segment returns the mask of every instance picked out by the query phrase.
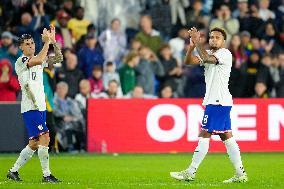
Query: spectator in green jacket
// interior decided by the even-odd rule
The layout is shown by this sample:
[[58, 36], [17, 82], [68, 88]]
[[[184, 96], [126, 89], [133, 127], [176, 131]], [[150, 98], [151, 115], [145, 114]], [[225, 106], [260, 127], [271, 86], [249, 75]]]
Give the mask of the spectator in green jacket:
[[153, 29], [152, 24], [152, 19], [150, 16], [146, 15], [145, 15], [141, 17], [140, 22], [140, 26], [142, 30], [135, 36], [135, 39], [141, 41], [142, 45], [147, 46], [153, 51], [156, 53], [157, 53], [160, 48], [162, 44], [162, 40], [160, 36], [160, 34], [157, 30]]
[[140, 60], [139, 54], [135, 52], [130, 52], [125, 58], [125, 64], [119, 69], [119, 73], [121, 84], [122, 91], [124, 95], [131, 91], [132, 91], [136, 84], [136, 76], [135, 72], [134, 67], [138, 65]]

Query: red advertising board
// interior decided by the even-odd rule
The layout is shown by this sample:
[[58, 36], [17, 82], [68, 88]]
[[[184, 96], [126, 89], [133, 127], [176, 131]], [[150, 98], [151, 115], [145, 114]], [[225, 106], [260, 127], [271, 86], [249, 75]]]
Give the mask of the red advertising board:
[[[203, 115], [204, 108], [201, 104], [203, 100], [197, 99], [155, 99], [151, 100], [137, 99], [122, 99], [118, 100], [104, 99], [93, 99], [88, 101], [88, 152], [131, 152], [156, 153], [179, 152], [191, 152], [195, 149], [198, 139], [198, 134]], [[284, 151], [284, 99], [235, 99], [231, 114], [233, 134], [243, 152], [261, 152]], [[224, 152], [225, 148], [218, 136], [212, 136], [210, 144], [210, 151], [217, 152]]]

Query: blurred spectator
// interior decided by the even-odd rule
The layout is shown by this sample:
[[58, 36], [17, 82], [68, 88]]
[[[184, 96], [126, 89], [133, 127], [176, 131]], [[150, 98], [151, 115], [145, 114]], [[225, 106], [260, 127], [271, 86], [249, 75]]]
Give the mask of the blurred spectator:
[[264, 39], [266, 43], [265, 47], [265, 51], [268, 53], [279, 53], [281, 50], [281, 45], [280, 47], [281, 40], [280, 42], [279, 34], [275, 25], [272, 21], [269, 21], [265, 23], [264, 27], [264, 31], [260, 36]]
[[33, 3], [32, 6], [33, 14], [33, 18], [32, 15], [28, 12], [24, 12], [21, 16], [21, 25], [18, 25], [16, 28], [16, 32], [18, 36], [22, 35], [23, 34], [30, 34], [32, 35], [35, 42], [36, 51], [36, 55], [38, 53], [42, 46], [41, 34], [43, 29], [45, 28], [49, 28], [49, 18], [46, 14], [45, 16], [44, 4], [43, 2], [39, 2], [38, 4]]
[[[59, 82], [56, 87], [56, 95], [54, 99], [54, 108], [53, 112], [56, 118], [56, 125], [58, 128], [59, 143], [61, 144], [63, 148], [68, 150], [68, 152], [72, 152], [75, 150], [85, 150], [85, 127], [82, 115], [79, 107], [75, 100], [73, 100], [67, 96], [68, 90], [68, 84], [64, 82]], [[73, 141], [73, 136], [75, 137], [76, 141]]]
[[87, 44], [78, 52], [79, 62], [79, 67], [83, 72], [86, 78], [88, 78], [91, 76], [93, 67], [96, 65], [103, 66], [104, 59], [102, 54], [101, 51], [96, 48], [97, 40], [94, 34], [92, 33], [91, 33], [86, 36], [85, 44]]
[[71, 18], [68, 23], [67, 25], [70, 30], [71, 28], [72, 34], [75, 38], [76, 42], [81, 38], [81, 36], [87, 33], [87, 28], [90, 23], [90, 21], [86, 19], [84, 19], [84, 8], [80, 7], [77, 7], [75, 11], [76, 13], [76, 14], [75, 18]]
[[152, 21], [151, 17], [147, 15], [142, 15], [140, 21], [140, 26], [142, 31], [140, 31], [135, 37], [137, 40], [141, 41], [142, 45], [147, 46], [153, 51], [156, 53], [157, 53], [162, 44], [162, 40], [158, 31], [152, 28]]
[[231, 40], [229, 48], [233, 56], [233, 60], [230, 78], [229, 84], [229, 88], [231, 93], [233, 97], [241, 97], [243, 96], [244, 88], [246, 81], [246, 68], [247, 56], [242, 46], [241, 45], [241, 40], [239, 35], [234, 35]]
[[251, 48], [252, 50], [250, 41], [251, 39], [251, 35], [248, 31], [244, 31], [240, 33], [241, 43], [242, 48], [244, 49], [247, 56], [249, 56], [251, 53]]
[[174, 92], [177, 92], [178, 89], [181, 84], [181, 77], [183, 72], [182, 68], [178, 65], [177, 61], [172, 55], [171, 50], [169, 45], [166, 44], [161, 47], [160, 52], [161, 60], [160, 58], [165, 74], [165, 75], [161, 77], [160, 78], [162, 85], [170, 85]]
[[213, 19], [210, 24], [209, 28], [211, 29], [215, 27], [218, 27], [222, 28], [226, 31], [227, 35], [227, 42], [229, 42], [232, 36], [238, 32], [239, 32], [239, 21], [236, 19], [231, 17], [231, 12], [229, 6], [225, 4], [224, 4], [220, 6], [220, 7], [217, 11], [217, 18]]
[[53, 65], [48, 64], [50, 65], [49, 66], [43, 69], [43, 81], [46, 105], [46, 113], [47, 111], [46, 118], [46, 124], [49, 130], [50, 141], [49, 146], [51, 151], [55, 152], [59, 149], [55, 149], [55, 138], [56, 134], [55, 129], [55, 119], [53, 114], [54, 102], [53, 103], [55, 89], [56, 85], [55, 76]]
[[267, 21], [269, 19], [275, 19], [275, 13], [270, 10], [269, 9], [270, 0], [259, 0], [259, 14], [260, 18], [264, 21]]
[[176, 25], [178, 20], [180, 20], [180, 21], [183, 26], [186, 25], [186, 20], [185, 11], [184, 9], [190, 6], [189, 0], [171, 0], [170, 3], [171, 11], [172, 25]]
[[76, 16], [74, 14], [75, 12], [74, 7], [73, 0], [63, 0], [62, 7], [62, 8], [66, 13], [72, 17]]
[[144, 99], [157, 98], [157, 97], [153, 95], [145, 94], [142, 86], [137, 86], [139, 85], [135, 86], [133, 90], [123, 97], [128, 99], [129, 98], [140, 99]]
[[232, 14], [232, 15], [234, 18], [238, 18], [240, 22], [240, 19], [245, 18], [247, 18], [249, 15], [249, 11], [248, 0], [238, 0], [237, 9], [234, 10]]
[[[108, 85], [109, 81], [114, 80], [116, 80], [120, 85], [120, 81], [119, 74], [114, 70], [116, 70], [115, 68], [115, 64], [113, 62], [109, 61], [104, 65], [103, 80], [103, 85], [104, 89], [108, 90]], [[119, 90], [122, 94], [121, 88], [122, 87], [119, 87]]]
[[243, 97], [253, 97], [255, 93], [255, 90], [254, 90], [256, 82], [257, 72], [260, 65], [260, 55], [258, 51], [252, 51], [250, 56], [249, 56], [247, 64], [246, 73], [247, 77], [246, 78], [246, 82], [245, 84]]
[[177, 59], [179, 65], [182, 65], [184, 56], [183, 53], [185, 46], [185, 42], [188, 38], [188, 33], [186, 28], [183, 28], [178, 31], [178, 36], [169, 40], [169, 44], [171, 48], [173, 55], [174, 58]]
[[[175, 28], [179, 27], [181, 19], [183, 24], [186, 24], [186, 19], [184, 11], [185, 11], [183, 5], [178, 1], [182, 1], [180, 0], [173, 0], [169, 1], [165, 0], [161, 0], [151, 1], [147, 0], [146, 5], [146, 10], [142, 12], [142, 14], [146, 14], [150, 16], [152, 20], [153, 29], [154, 28], [159, 28], [160, 34], [164, 40], [168, 40], [171, 34]], [[177, 10], [181, 10], [178, 13]], [[184, 1], [189, 1], [187, 0], [181, 0]]]
[[9, 60], [7, 59], [4, 59], [0, 60], [0, 101], [16, 101], [16, 97], [17, 93], [20, 89], [20, 86], [16, 77], [11, 73], [13, 72], [11, 64]]
[[259, 13], [257, 5], [253, 4], [250, 4], [250, 6], [248, 14], [241, 17], [240, 15], [238, 18], [240, 25], [240, 31], [248, 31], [253, 36], [257, 36], [257, 35], [261, 29], [264, 22], [259, 16]]
[[163, 77], [165, 73], [162, 65], [155, 53], [149, 48], [144, 46], [145, 47], [140, 48], [139, 52], [141, 60], [139, 64], [135, 67], [135, 71], [137, 72], [137, 85], [143, 86], [144, 92], [147, 94], [155, 95], [155, 88], [156, 76], [161, 77]]
[[129, 93], [135, 87], [136, 83], [136, 76], [135, 72], [134, 67], [138, 65], [140, 60], [139, 54], [135, 52], [131, 52], [125, 57], [124, 62], [124, 63], [120, 69], [118, 70], [120, 78], [121, 86], [123, 94], [125, 95]]
[[171, 86], [165, 85], [166, 86], [162, 87], [161, 92], [160, 90], [159, 98], [176, 98], [175, 94], [174, 94], [172, 89]]
[[251, 50], [253, 51], [254, 50], [258, 51], [261, 55], [264, 54], [265, 51], [263, 47], [261, 47], [261, 45], [260, 41], [258, 37], [252, 37], [250, 41], [251, 41]]
[[[85, 45], [85, 41], [88, 35], [91, 36], [89, 35], [94, 35], [96, 38], [97, 34], [97, 29], [94, 24], [89, 24], [87, 28], [87, 34], [83, 35], [82, 36], [79, 40], [79, 41], [76, 42], [76, 51], [79, 52], [81, 48], [83, 48]], [[96, 45], [99, 46], [99, 45], [100, 44]]]
[[92, 71], [92, 75], [89, 79], [90, 84], [91, 88], [91, 93], [96, 94], [97, 94], [103, 91], [104, 90], [102, 76], [102, 67], [100, 66], [94, 66]]
[[74, 42], [73, 37], [71, 32], [68, 27], [67, 29], [67, 24], [70, 18], [70, 17], [64, 10], [60, 10], [57, 12], [56, 23], [55, 22], [56, 30], [56, 39], [61, 45], [62, 48], [68, 48], [72, 49], [73, 48], [73, 44]]
[[109, 98], [111, 99], [122, 98], [122, 97], [121, 93], [120, 95], [118, 90], [119, 88], [119, 83], [115, 80], [111, 80], [111, 82], [110, 80], [108, 84], [108, 88], [107, 90], [102, 92], [98, 94], [94, 94], [94, 98]]
[[[262, 89], [264, 89], [263, 86], [257, 86], [255, 87], [260, 89], [255, 91], [258, 92], [256, 95], [258, 96], [262, 95], [265, 92], [267, 98], [271, 96], [271, 93], [274, 86], [274, 82], [271, 73], [272, 62], [271, 55], [269, 54], [265, 54], [261, 59], [261, 63], [259, 66], [257, 74], [256, 82], [259, 83], [261, 83], [266, 86], [265, 87], [265, 91], [260, 90]], [[259, 91], [264, 92], [259, 94]], [[262, 84], [258, 84], [260, 85]]]
[[284, 97], [284, 52], [282, 51], [279, 55], [278, 57], [279, 61], [279, 67], [280, 65], [279, 72], [280, 80], [277, 84], [277, 97], [282, 98]]
[[208, 26], [209, 18], [204, 12], [203, 9], [203, 4], [202, 0], [195, 0], [193, 3], [192, 8], [188, 11], [187, 12], [186, 18], [188, 28], [195, 27], [200, 28], [204, 28], [202, 27]]
[[119, 63], [126, 50], [126, 37], [124, 31], [121, 30], [121, 23], [119, 19], [118, 18], [114, 18], [111, 22], [111, 27], [102, 32], [98, 39], [103, 49], [104, 54], [104, 58], [108, 61], [115, 61], [113, 62]]
[[91, 88], [89, 80], [84, 79], [82, 80], [81, 80], [79, 85], [80, 91], [77, 95], [76, 93], [75, 99], [79, 104], [80, 109], [83, 114], [84, 118], [86, 118], [87, 114], [87, 100], [92, 97], [91, 90]]
[[138, 40], [134, 38], [134, 39], [131, 40], [129, 52], [137, 52], [138, 54], [140, 47], [141, 49], [142, 44], [141, 41]]
[[20, 49], [13, 43], [13, 39], [14, 37], [10, 32], [6, 31], [1, 34], [1, 41], [0, 56], [0, 60], [3, 59], [8, 59], [10, 62], [12, 66], [12, 70], [14, 74], [15, 72], [15, 63], [18, 57], [20, 57], [21, 53]]
[[[284, 20], [284, 0], [281, 0], [281, 5], [279, 6], [278, 7], [275, 13], [276, 15], [275, 23], [276, 23], [278, 30], [283, 32], [284, 30], [284, 24], [283, 26]], [[282, 40], [283, 42], [283, 39]]]
[[63, 66], [57, 73], [57, 82], [63, 81], [67, 83], [69, 87], [68, 94], [69, 97], [74, 98], [75, 96], [79, 91], [79, 83], [84, 77], [82, 71], [77, 68], [77, 57], [75, 54], [71, 53], [65, 57], [66, 59], [66, 65]]
[[269, 96], [269, 95], [267, 91], [267, 87], [264, 83], [260, 82], [257, 82], [255, 86], [255, 93], [254, 97], [257, 98], [268, 98]]

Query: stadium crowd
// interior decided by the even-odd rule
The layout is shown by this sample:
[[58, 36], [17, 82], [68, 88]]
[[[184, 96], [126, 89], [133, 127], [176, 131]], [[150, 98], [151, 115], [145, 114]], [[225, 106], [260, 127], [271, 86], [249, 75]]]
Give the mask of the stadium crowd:
[[[284, 97], [284, 0], [114, 0], [1, 0], [0, 5], [0, 101], [15, 101], [20, 99], [20, 88], [14, 68], [16, 59], [22, 55], [17, 44], [17, 38], [26, 32], [32, 34], [36, 45], [36, 53], [42, 48], [41, 35], [43, 28], [48, 28], [50, 23], [56, 26], [56, 38], [62, 49], [64, 57], [64, 62], [44, 69], [44, 83], [48, 113], [48, 125], [56, 125], [61, 146], [70, 151], [85, 148], [85, 135], [86, 99], [91, 98], [199, 98], [204, 97], [205, 92], [204, 69], [200, 66], [190, 66], [184, 65], [183, 60], [188, 47], [189, 41], [187, 30], [194, 25], [201, 31], [204, 44], [208, 42], [208, 31], [214, 27], [222, 27], [228, 34], [227, 45], [233, 56], [233, 63], [229, 87], [233, 97], [242, 98], [257, 98]], [[73, 143], [74, 136], [81, 143], [75, 147]], [[51, 136], [56, 130], [51, 129]], [[53, 137], [51, 143], [55, 143]]]

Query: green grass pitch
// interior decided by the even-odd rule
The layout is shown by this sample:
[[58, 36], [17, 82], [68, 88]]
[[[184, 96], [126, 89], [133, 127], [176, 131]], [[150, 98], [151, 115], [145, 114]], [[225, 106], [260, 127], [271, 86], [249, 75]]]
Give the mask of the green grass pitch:
[[186, 154], [119, 154], [118, 156], [108, 155], [88, 154], [68, 155], [70, 154], [51, 155], [51, 169], [55, 176], [61, 179], [63, 182], [59, 184], [41, 184], [41, 173], [40, 164], [36, 156], [25, 165], [19, 172], [21, 177], [24, 181], [20, 183], [15, 183], [6, 179], [6, 172], [12, 165], [16, 159], [18, 154], [0, 154], [0, 188], [10, 189], [25, 188], [31, 189], [32, 188], [42, 189], [49, 188], [55, 189], [64, 188], [85, 189], [98, 188], [102, 189], [111, 188], [115, 189], [126, 188], [132, 189], [139, 188], [152, 188], [156, 189], [161, 188], [170, 189], [174, 188], [215, 189], [224, 188], [229, 189], [234, 188], [257, 189], [266, 188], [273, 189], [271, 188], [279, 189], [284, 188], [284, 153], [242, 153], [243, 162], [249, 177], [249, 182], [241, 184], [222, 184], [223, 180], [233, 176], [233, 168], [226, 154], [222, 153], [209, 153], [201, 165], [196, 176], [196, 180], [192, 182], [185, 182], [177, 181], [169, 177], [169, 172], [182, 170], [186, 168], [191, 161], [192, 153]]

